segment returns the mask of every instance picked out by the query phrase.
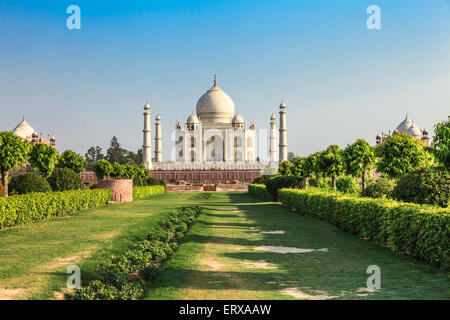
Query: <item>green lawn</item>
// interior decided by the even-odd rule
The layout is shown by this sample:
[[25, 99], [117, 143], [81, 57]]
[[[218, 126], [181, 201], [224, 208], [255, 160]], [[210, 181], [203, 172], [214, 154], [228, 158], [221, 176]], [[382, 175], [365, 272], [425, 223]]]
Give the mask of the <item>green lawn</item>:
[[[172, 261], [165, 266], [162, 274], [151, 290], [148, 299], [330, 299], [334, 297], [338, 299], [450, 299], [450, 285], [449, 276], [432, 267], [405, 256], [399, 256], [371, 242], [362, 240], [315, 218], [303, 216], [274, 203], [263, 203], [258, 199], [242, 193], [214, 194], [208, 202], [209, 210], [200, 215], [196, 223], [184, 238], [184, 243], [175, 254]], [[366, 270], [369, 265], [378, 265], [381, 269], [381, 290], [374, 292], [365, 292], [367, 277]], [[320, 251], [282, 254], [255, 250], [259, 246], [278, 246], [308, 249], [329, 249]], [[261, 234], [260, 231], [285, 231], [285, 234]]]
[[185, 205], [189, 202], [183, 194], [164, 194], [149, 199], [126, 204], [116, 204], [100, 208], [82, 211], [70, 216], [53, 218], [26, 225], [0, 231], [0, 299], [12, 298], [17, 299], [50, 299], [64, 286], [68, 276], [65, 272], [68, 266], [75, 264], [81, 266], [82, 284], [94, 276], [91, 272], [96, 269], [99, 260], [106, 255], [121, 251], [121, 249], [146, 236], [146, 231], [150, 226], [155, 224], [171, 209]]
[[[69, 265], [76, 264], [81, 267], [83, 285], [93, 278], [99, 261], [117, 252], [144, 237], [149, 227], [157, 223], [171, 209], [182, 206], [199, 205], [207, 208], [199, 217], [170, 261], [163, 268], [162, 274], [151, 286], [147, 299], [310, 299], [335, 297], [342, 299], [450, 299], [450, 277], [436, 269], [404, 256], [399, 256], [373, 243], [359, 239], [315, 218], [306, 217], [286, 209], [275, 203], [265, 203], [244, 193], [169, 193], [144, 200], [83, 211], [71, 216], [40, 221], [36, 223], [0, 231], [0, 298], [48, 299], [60, 296], [68, 275], [64, 272]], [[381, 290], [377, 292], [357, 291], [366, 286], [366, 267], [375, 264], [381, 268]], [[258, 251], [254, 249], [261, 246], [277, 246], [329, 250], [286, 254]], [[285, 234], [261, 234], [260, 231], [275, 231], [283, 230]]]

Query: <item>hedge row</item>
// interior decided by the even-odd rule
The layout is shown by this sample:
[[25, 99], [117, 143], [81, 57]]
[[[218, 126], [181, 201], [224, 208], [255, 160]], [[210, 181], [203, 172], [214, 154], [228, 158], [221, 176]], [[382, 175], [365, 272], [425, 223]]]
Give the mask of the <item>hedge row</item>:
[[12, 196], [5, 198], [0, 198], [0, 229], [17, 225], [30, 223], [34, 221], [53, 216], [61, 216], [78, 211], [81, 209], [92, 208], [106, 205], [111, 199], [111, 189], [95, 189], [93, 190], [78, 190], [59, 192], [33, 193], [22, 195]]
[[136, 299], [144, 295], [147, 283], [154, 280], [158, 275], [161, 264], [169, 259], [178, 246], [177, 240], [182, 238], [194, 221], [196, 217], [201, 211], [201, 207], [187, 207], [177, 209], [168, 215], [166, 219], [157, 226], [151, 228], [148, 232], [147, 239], [138, 242], [117, 256], [112, 256], [108, 259], [100, 263], [98, 274], [98, 280], [91, 281], [87, 286], [76, 291], [74, 298], [78, 300], [125, 300]]
[[450, 210], [423, 205], [410, 204], [388, 200], [363, 198], [348, 196], [337, 193], [326, 192], [315, 190], [303, 190], [281, 189], [279, 193], [279, 198], [283, 204], [304, 214], [314, 216], [327, 221], [346, 231], [357, 234], [363, 238], [373, 240], [397, 253], [410, 255], [418, 259], [439, 267], [445, 271], [450, 271]]
[[266, 186], [263, 184], [251, 184], [249, 185], [248, 186], [248, 190], [249, 194], [253, 195], [260, 198], [268, 201], [272, 201], [271, 195], [269, 193], [266, 189]]
[[162, 185], [154, 185], [152, 186], [133, 187], [133, 200], [138, 200], [145, 199], [151, 197], [155, 195], [162, 194], [165, 192], [165, 187]]

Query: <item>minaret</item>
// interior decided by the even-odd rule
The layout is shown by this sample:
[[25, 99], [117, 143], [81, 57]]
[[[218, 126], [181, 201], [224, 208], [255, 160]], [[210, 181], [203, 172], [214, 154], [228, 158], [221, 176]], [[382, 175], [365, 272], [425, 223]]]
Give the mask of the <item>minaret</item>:
[[279, 162], [287, 161], [287, 133], [286, 112], [286, 105], [284, 101], [282, 101], [279, 108], [280, 108], [279, 115], [280, 113], [280, 118], [279, 137]]
[[157, 115], [155, 124], [156, 133], [155, 134], [155, 162], [162, 162], [162, 143], [161, 124], [161, 119], [160, 115]]
[[151, 148], [151, 128], [150, 113], [151, 115], [150, 109], [150, 105], [147, 103], [144, 107], [144, 120], [143, 141], [143, 161], [144, 167], [148, 169], [152, 169]]
[[270, 163], [274, 163], [278, 160], [276, 156], [276, 117], [273, 113], [270, 119], [270, 130], [269, 147], [269, 151]]

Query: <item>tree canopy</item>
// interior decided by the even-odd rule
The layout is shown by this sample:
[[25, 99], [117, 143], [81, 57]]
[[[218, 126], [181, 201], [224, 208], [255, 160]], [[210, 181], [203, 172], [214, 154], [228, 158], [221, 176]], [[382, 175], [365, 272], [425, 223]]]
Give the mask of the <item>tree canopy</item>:
[[443, 123], [438, 123], [435, 127], [435, 133], [433, 139], [434, 144], [432, 150], [438, 162], [448, 170], [450, 170], [450, 115], [447, 121], [441, 122]]
[[70, 150], [65, 150], [67, 151], [63, 152], [59, 158], [58, 162], [56, 166], [58, 168], [67, 168], [72, 170], [77, 173], [82, 173], [85, 169], [86, 163], [85, 159], [81, 156]]
[[379, 160], [376, 165], [379, 172], [384, 173], [394, 178], [398, 178], [407, 173], [426, 165], [429, 160], [429, 156], [425, 150], [423, 144], [412, 136], [402, 133], [398, 133], [387, 138], [382, 144], [377, 146], [375, 150], [376, 156], [378, 156]]
[[323, 176], [332, 178], [332, 184], [333, 188], [336, 188], [336, 176], [342, 174], [343, 170], [343, 164], [341, 152], [337, 145], [330, 145], [327, 149], [323, 151], [318, 155], [317, 162], [318, 167]]
[[30, 157], [31, 168], [41, 173], [46, 178], [50, 177], [58, 160], [59, 156], [58, 151], [54, 148], [45, 144], [41, 143], [37, 143], [32, 146]]
[[362, 189], [365, 189], [365, 173], [375, 167], [375, 155], [374, 148], [369, 145], [366, 141], [362, 139], [358, 139], [354, 144], [349, 145], [343, 150], [342, 155], [344, 162], [344, 168], [346, 173], [355, 177], [360, 177], [362, 180]]
[[5, 195], [8, 196], [8, 171], [18, 166], [23, 165], [26, 163], [29, 154], [30, 146], [29, 142], [23, 140], [9, 131], [0, 132], [0, 171], [2, 178], [2, 183], [5, 189]]

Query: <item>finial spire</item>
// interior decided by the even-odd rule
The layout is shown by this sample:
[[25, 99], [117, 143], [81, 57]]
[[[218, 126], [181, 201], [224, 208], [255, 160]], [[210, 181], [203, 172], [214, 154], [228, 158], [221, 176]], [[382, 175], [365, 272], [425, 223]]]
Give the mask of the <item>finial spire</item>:
[[216, 87], [217, 83], [216, 78], [216, 74], [214, 74], [214, 87]]

